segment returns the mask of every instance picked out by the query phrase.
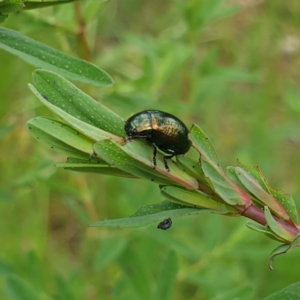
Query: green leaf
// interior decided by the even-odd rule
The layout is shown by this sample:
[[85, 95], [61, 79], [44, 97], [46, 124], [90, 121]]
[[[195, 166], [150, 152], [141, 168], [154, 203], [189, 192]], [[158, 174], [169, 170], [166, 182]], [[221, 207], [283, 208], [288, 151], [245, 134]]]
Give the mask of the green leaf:
[[239, 162], [238, 161], [238, 166], [251, 175], [259, 184], [261, 188], [265, 190], [268, 194], [272, 195], [284, 208], [293, 222], [298, 224], [298, 215], [296, 206], [292, 196], [281, 191], [271, 188], [264, 177], [259, 167], [255, 166], [250, 166], [244, 165]]
[[287, 194], [279, 190], [274, 190], [276, 189], [269, 188], [271, 194], [284, 208], [288, 214], [290, 218], [294, 223], [294, 224], [298, 224], [298, 215], [297, 208], [294, 201], [292, 196], [289, 194]]
[[156, 291], [153, 298], [158, 300], [163, 299], [165, 300], [172, 299], [172, 292], [173, 294], [175, 289], [176, 275], [178, 271], [178, 264], [177, 257], [174, 251], [171, 251], [167, 253], [166, 258], [161, 267], [161, 270], [156, 281], [157, 282]]
[[[156, 159], [157, 166], [153, 170], [153, 159], [152, 161], [153, 153], [153, 147], [142, 141], [133, 141], [131, 142], [127, 142], [122, 148], [126, 153], [136, 160], [143, 163], [144, 165], [148, 166], [148, 169], [151, 168], [151, 172], [154, 172], [155, 174], [159, 173], [159, 176], [165, 177], [169, 178], [172, 183], [172, 185], [177, 184], [183, 186], [188, 189], [198, 189], [198, 181], [179, 168], [177, 164], [174, 160], [169, 160], [168, 166], [170, 171], [167, 171], [163, 162], [163, 155], [160, 153], [157, 154]], [[120, 145], [120, 143], [116, 143], [114, 144]]]
[[88, 137], [89, 137], [95, 141], [106, 139], [111, 139], [122, 140], [120, 138], [106, 132], [85, 122], [84, 122], [73, 116], [67, 113], [63, 110], [54, 105], [53, 105], [45, 99], [45, 96], [41, 95], [33, 86], [29, 85], [29, 87], [34, 94], [39, 98], [39, 100], [64, 120], [69, 123], [72, 127], [77, 129], [80, 133], [81, 132]]
[[242, 169], [248, 173], [258, 182], [259, 182], [260, 186], [267, 192], [269, 192], [269, 187], [266, 180], [263, 175], [261, 171], [258, 166], [249, 166], [245, 165], [238, 161], [238, 167]]
[[42, 117], [38, 117], [28, 121], [28, 127], [31, 134], [37, 139], [51, 146], [51, 148], [65, 152], [76, 156], [76, 158], [69, 158], [66, 163], [57, 163], [55, 167], [61, 167], [72, 170], [90, 172], [94, 172], [109, 175], [134, 178], [135, 176], [111, 166], [99, 158], [95, 157], [92, 159], [88, 159], [93, 152], [93, 141], [76, 130], [61, 122]]
[[300, 282], [295, 282], [297, 283], [292, 284], [273, 294], [263, 299], [264, 300], [299, 300], [300, 290]]
[[175, 218], [190, 215], [194, 215], [202, 213], [212, 213], [217, 212], [213, 210], [194, 208], [193, 207], [177, 204], [166, 200], [156, 204], [151, 205], [143, 206], [133, 215], [127, 218], [113, 219], [107, 219], [91, 224], [91, 227], [113, 227], [124, 228], [139, 227], [151, 224], [151, 223], [160, 222], [168, 218]]
[[193, 145], [201, 155], [201, 160], [202, 158], [204, 159], [208, 162], [216, 167], [216, 168], [221, 169], [221, 167], [218, 160], [217, 155], [214, 148], [212, 144], [206, 135], [199, 126], [195, 125], [193, 125], [190, 132], [189, 137], [192, 142]]
[[176, 157], [177, 165], [185, 172], [192, 177], [195, 178], [203, 185], [207, 186], [210, 191], [211, 193], [212, 191], [209, 185], [210, 183], [205, 176], [202, 169], [201, 170], [200, 162], [183, 155], [179, 155], [177, 156]]
[[273, 267], [273, 262], [275, 257], [279, 255], [285, 254], [286, 253], [292, 249], [296, 247], [300, 247], [300, 234], [289, 244], [284, 244], [279, 246], [273, 250], [270, 256], [269, 261], [269, 267], [272, 271]]
[[97, 142], [94, 146], [94, 152], [101, 158], [105, 161], [112, 166], [129, 173], [139, 178], [147, 179], [153, 182], [163, 184], [172, 184], [172, 182], [163, 176], [152, 168], [136, 160], [125, 152], [120, 147], [108, 140]]
[[265, 211], [265, 216], [267, 223], [267, 224], [273, 233], [280, 237], [282, 239], [288, 242], [291, 242], [295, 237], [295, 236], [280, 225], [273, 217], [268, 207], [266, 205], [264, 209]]
[[277, 241], [284, 243], [285, 241], [286, 240], [282, 239], [271, 231], [267, 226], [264, 226], [255, 222], [252, 222], [250, 221], [246, 223], [246, 226], [251, 229], [257, 232], [263, 233], [270, 238]]
[[190, 176], [196, 179], [197, 179], [199, 184], [198, 189], [212, 198], [217, 200], [224, 201], [220, 197], [220, 196], [216, 194], [210, 181], [204, 174], [202, 169], [201, 168], [200, 162], [183, 155], [178, 155], [180, 156], [176, 156], [176, 159], [178, 167], [185, 172]]
[[273, 250], [270, 256], [269, 261], [269, 267], [272, 271], [273, 269], [273, 263], [275, 256], [280, 255], [287, 253], [290, 247], [290, 245], [288, 244], [283, 244], [281, 245], [280, 245]]
[[22, 1], [20, 0], [2, 0], [0, 3], [0, 14], [4, 15], [8, 14], [15, 13], [23, 9], [24, 5]]
[[[76, 149], [82, 152], [89, 154], [93, 153], [93, 147], [94, 141], [78, 132], [78, 131], [61, 122], [56, 121], [43, 117], [37, 117], [32, 119], [27, 122], [28, 128], [31, 133], [36, 139], [40, 139], [47, 143], [51, 145], [51, 148], [54, 148], [54, 144], [59, 145], [65, 145], [64, 149]], [[62, 151], [62, 146], [58, 149]]]
[[206, 161], [202, 159], [202, 168], [205, 174], [211, 182], [216, 192], [227, 204], [232, 205], [237, 205], [248, 206], [251, 200], [248, 194], [241, 189], [232, 181], [226, 176], [222, 170]]
[[220, 166], [214, 149], [207, 137], [201, 129], [201, 128], [196, 125], [193, 125], [189, 137], [192, 142], [192, 144], [200, 154], [201, 162], [201, 166], [203, 171], [205, 175], [210, 181], [216, 192], [227, 204], [234, 205], [241, 205], [245, 207], [251, 204], [251, 200], [249, 196], [231, 180], [226, 176], [224, 172]]
[[111, 78], [107, 73], [95, 66], [80, 59], [76, 59], [46, 45], [29, 38], [15, 31], [1, 27], [0, 30], [0, 48], [12, 54], [17, 56], [37, 68], [42, 68], [56, 72], [71, 80], [92, 84], [98, 86], [110, 86], [114, 83]]
[[102, 160], [97, 157], [95, 157], [91, 160], [75, 158], [73, 157], [67, 157], [67, 162], [63, 163], [56, 163], [55, 166], [60, 168], [64, 168], [68, 170], [76, 171], [81, 172], [85, 172], [98, 173], [100, 174], [120, 177], [134, 178], [138, 178], [137, 177], [131, 174], [118, 169], [114, 167], [112, 167]]
[[[119, 116], [87, 95], [63, 77], [50, 71], [42, 70], [36, 70], [32, 76], [35, 89], [29, 86], [45, 106], [46, 105], [61, 117], [65, 117], [58, 112], [64, 111], [68, 115], [70, 115], [82, 122], [78, 124], [86, 123], [103, 130], [104, 131], [119, 136], [124, 136], [124, 120]], [[71, 124], [69, 120], [67, 120], [72, 126], [76, 126]]]
[[235, 170], [237, 176], [240, 181], [248, 190], [251, 193], [259, 200], [270, 208], [274, 214], [281, 218], [285, 220], [290, 220], [289, 216], [282, 205], [273, 197], [265, 191], [257, 181], [247, 172], [241, 168], [236, 166]]
[[[52, 135], [51, 128], [49, 133], [47, 130], [42, 127], [40, 129], [40, 125], [42, 117], [37, 117], [37, 118], [29, 120], [27, 123], [28, 128], [33, 137], [47, 145], [50, 145], [51, 149], [55, 149], [74, 156], [81, 158], [85, 158], [89, 157], [93, 150], [92, 145], [94, 144], [90, 143], [89, 152], [83, 152], [79, 150], [82, 146], [75, 145], [76, 148], [67, 144], [63, 141]], [[65, 133], [69, 135], [69, 138], [76, 135], [76, 131], [71, 132], [72, 129], [65, 124], [66, 128], [61, 127], [61, 131], [68, 128]], [[82, 149], [88, 150], [85, 143], [84, 138], [83, 141]]]
[[189, 176], [184, 172], [178, 168], [175, 162], [169, 163], [170, 172], [167, 171], [164, 166], [161, 153], [157, 155], [157, 167], [153, 170], [152, 161], [152, 154], [153, 150], [152, 147], [141, 141], [135, 141], [126, 143], [125, 146], [119, 144], [112, 141], [105, 140], [96, 143], [94, 146], [94, 150], [97, 155], [111, 165], [140, 178], [151, 180], [153, 182], [165, 185], [172, 185], [176, 184], [181, 185], [189, 189], [196, 189], [198, 186], [197, 180]]
[[264, 208], [264, 205], [253, 195], [248, 193], [248, 190], [246, 188], [240, 181], [236, 173], [236, 167], [230, 166], [229, 165], [226, 169], [226, 175], [238, 186], [243, 190], [246, 192], [247, 192], [252, 201], [252, 204], [261, 210], [265, 209]]
[[195, 207], [202, 208], [212, 209], [218, 211], [222, 214], [237, 214], [237, 211], [233, 208], [223, 203], [217, 201], [211, 198], [205, 194], [199, 191], [193, 190], [187, 190], [180, 187], [172, 186], [161, 186], [160, 188], [162, 195], [166, 197], [168, 200], [184, 205], [191, 205]]
[[226, 168], [226, 173], [227, 177], [231, 180], [238, 186], [245, 191], [247, 191], [247, 190], [244, 186], [239, 180], [236, 174], [235, 169], [237, 167], [229, 166], [227, 167]]

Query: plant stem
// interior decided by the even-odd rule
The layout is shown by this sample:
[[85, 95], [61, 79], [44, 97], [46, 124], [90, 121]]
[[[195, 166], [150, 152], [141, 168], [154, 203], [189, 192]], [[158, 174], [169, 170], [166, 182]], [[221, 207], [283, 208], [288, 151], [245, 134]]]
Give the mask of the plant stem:
[[[241, 212], [241, 215], [250, 219], [260, 224], [265, 226], [267, 223], [266, 219], [265, 218], [264, 212], [260, 209], [251, 204], [251, 205]], [[279, 223], [282, 228], [289, 232], [296, 237], [299, 233], [299, 229], [294, 225], [292, 224], [288, 224], [285, 222], [275, 217], [274, 218], [278, 224]]]
[[87, 61], [90, 61], [90, 52], [85, 36], [85, 28], [86, 30], [85, 22], [82, 16], [81, 12], [80, 1], [79, 3], [78, 1], [73, 3], [74, 12], [75, 20], [77, 24], [78, 28], [77, 33], [77, 40], [79, 48], [80, 54], [80, 58], [81, 58]]

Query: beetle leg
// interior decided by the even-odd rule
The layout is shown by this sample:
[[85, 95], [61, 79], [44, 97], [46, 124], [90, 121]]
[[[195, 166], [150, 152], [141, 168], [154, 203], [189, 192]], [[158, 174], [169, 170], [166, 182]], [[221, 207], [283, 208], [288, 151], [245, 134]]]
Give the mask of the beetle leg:
[[170, 172], [170, 170], [167, 163], [167, 159], [170, 159], [176, 155], [174, 154], [173, 154], [169, 156], [163, 156], [163, 159], [164, 165], [168, 172]]
[[167, 163], [167, 158], [169, 157], [164, 156], [163, 159], [164, 164], [165, 168], [169, 173], [170, 171], [170, 170]]
[[153, 169], [155, 169], [157, 165], [156, 160], [157, 149], [155, 145], [153, 145], [153, 155], [152, 159], [153, 165]]

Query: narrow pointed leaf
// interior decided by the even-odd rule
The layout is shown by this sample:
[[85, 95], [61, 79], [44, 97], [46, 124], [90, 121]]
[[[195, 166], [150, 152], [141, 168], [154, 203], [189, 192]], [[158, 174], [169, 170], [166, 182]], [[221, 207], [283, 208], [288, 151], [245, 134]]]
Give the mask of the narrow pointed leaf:
[[[27, 124], [30, 132], [33, 137], [51, 147], [51, 149], [62, 151], [70, 155], [83, 158], [87, 158], [90, 154], [82, 151], [79, 149], [84, 149], [84, 151], [87, 151], [88, 147], [87, 148], [86, 140], [82, 139], [83, 143], [79, 143], [79, 145], [75, 145], [75, 149], [73, 146], [66, 143], [59, 138], [53, 136], [53, 132], [50, 128], [50, 132], [40, 127], [40, 122], [39, 118], [34, 118], [36, 119], [29, 120]], [[76, 131], [72, 132], [68, 129], [63, 133], [68, 135], [69, 138], [76, 137]], [[67, 128], [60, 128], [62, 131]], [[92, 142], [89, 146], [92, 147]]]
[[119, 116], [83, 92], [63, 77], [50, 71], [42, 70], [37, 70], [32, 74], [33, 84], [38, 92], [43, 96], [44, 100], [57, 107], [65, 111], [65, 112], [82, 121], [93, 126], [118, 136], [124, 136], [124, 120]]
[[248, 190], [251, 193], [264, 204], [268, 206], [272, 211], [275, 215], [285, 220], [289, 220], [290, 218], [289, 216], [282, 205], [272, 196], [265, 191], [260, 185], [249, 173], [242, 169], [238, 167], [236, 169], [236, 174], [238, 178], [241, 182]]
[[203, 158], [207, 161], [219, 168], [221, 169], [221, 167], [218, 160], [217, 155], [214, 148], [212, 144], [206, 135], [199, 126], [195, 125], [193, 125], [191, 129], [190, 136], [189, 136], [194, 146], [199, 152], [201, 154], [201, 158]]
[[226, 169], [226, 173], [227, 177], [231, 180], [238, 186], [245, 191], [247, 191], [247, 190], [244, 186], [239, 180], [236, 174], [235, 169], [237, 167], [229, 166]]
[[[229, 165], [226, 169], [226, 175], [238, 186], [243, 190], [248, 193], [248, 191], [246, 187], [242, 184], [238, 177], [236, 173], [236, 167], [230, 166]], [[264, 209], [264, 205], [252, 194], [248, 194], [252, 201], [252, 204], [262, 210]]]
[[287, 231], [278, 223], [276, 221], [273, 217], [268, 207], [266, 205], [265, 208], [265, 216], [267, 223], [269, 227], [272, 231], [274, 233], [284, 240], [288, 242], [291, 242], [295, 237], [293, 234]]
[[199, 185], [198, 190], [199, 190], [213, 198], [216, 199], [222, 200], [215, 192], [210, 182], [205, 176], [202, 169], [201, 168], [200, 162], [183, 155], [180, 155], [176, 157], [177, 164], [179, 168], [185, 172], [190, 176], [197, 179], [199, 183]]
[[43, 96], [36, 90], [34, 86], [30, 85], [28, 86], [31, 90], [38, 98], [41, 102], [69, 124], [74, 128], [81, 132], [88, 137], [89, 137], [95, 141], [97, 141], [105, 139], [111, 139], [120, 140], [120, 138], [91, 125], [69, 114], [63, 110], [54, 105], [53, 105], [45, 99], [45, 96]]
[[71, 147], [86, 153], [90, 155], [93, 151], [93, 145], [94, 141], [87, 137], [81, 134], [81, 133], [67, 125], [61, 122], [53, 120], [43, 117], [37, 117], [27, 122], [29, 129], [31, 133], [37, 136], [38, 132], [43, 132], [47, 135], [68, 145]]
[[279, 246], [273, 250], [270, 256], [269, 261], [269, 268], [272, 269], [273, 269], [273, 263], [276, 256], [281, 255], [286, 253], [292, 249], [296, 247], [300, 247], [300, 235], [299, 235], [291, 242], [293, 243], [288, 244], [284, 244]]
[[139, 178], [142, 178], [157, 183], [169, 185], [174, 183], [170, 180], [155, 170], [151, 167], [146, 165], [143, 163], [136, 160], [125, 152], [120, 147], [108, 140], [97, 142], [94, 146], [94, 150], [97, 155], [102, 159], [112, 166], [129, 173]]
[[204, 160], [202, 162], [202, 168], [207, 177], [209, 178], [217, 194], [227, 203], [231, 205], [239, 205], [246, 206], [250, 205], [251, 200], [248, 194], [237, 186], [236, 184], [225, 175], [223, 171], [208, 162]]
[[273, 196], [284, 208], [288, 214], [290, 218], [294, 223], [298, 223], [298, 215], [296, 206], [292, 196], [281, 191], [271, 188], [264, 177], [259, 167], [255, 166], [249, 166], [242, 164], [238, 161], [238, 166], [251, 175], [267, 193]]
[[213, 147], [204, 133], [197, 125], [193, 125], [189, 137], [193, 145], [200, 154], [201, 156], [201, 166], [203, 171], [205, 175], [210, 181], [218, 195], [227, 203], [231, 205], [239, 205], [245, 207], [249, 206], [251, 204], [251, 200], [247, 193], [241, 189], [231, 180], [227, 177], [221, 167], [220, 167]]
[[71, 80], [92, 84], [98, 86], [110, 86], [114, 83], [111, 78], [107, 73], [95, 66], [83, 60], [74, 58], [46, 45], [29, 38], [15, 31], [0, 27], [0, 48], [14, 55], [15, 55], [37, 68], [42, 68], [56, 72]]
[[272, 239], [280, 242], [283, 243], [285, 242], [285, 240], [280, 238], [280, 237], [275, 234], [267, 227], [262, 225], [255, 222], [247, 222], [246, 225], [249, 228], [253, 230], [258, 232], [263, 233], [267, 236]]
[[144, 206], [139, 209], [135, 214], [130, 217], [126, 218], [116, 219], [107, 219], [91, 224], [91, 227], [115, 227], [122, 228], [139, 227], [151, 224], [152, 223], [158, 223], [168, 218], [176, 218], [189, 215], [194, 215], [202, 213], [212, 213], [216, 211], [207, 209], [203, 209], [195, 208], [170, 202], [166, 200], [156, 204]]
[[246, 192], [251, 199], [253, 205], [262, 210], [264, 209], [264, 205], [253, 195], [249, 193], [248, 192], [247, 188], [241, 183], [236, 174], [236, 170], [234, 169], [237, 167], [229, 166], [226, 169], [226, 173], [227, 177], [233, 181], [238, 187]]
[[102, 141], [95, 144], [94, 147], [95, 153], [110, 164], [126, 172], [128, 172], [140, 178], [151, 180], [153, 182], [166, 185], [172, 185], [176, 184], [181, 185], [189, 189], [196, 189], [198, 186], [197, 180], [189, 176], [184, 172], [178, 168], [174, 161], [169, 162], [170, 173], [166, 170], [163, 163], [161, 154], [157, 154], [157, 167], [153, 170], [152, 161], [152, 147], [150, 147], [146, 144], [140, 141], [135, 141], [127, 143], [123, 146], [119, 144], [108, 141]]
[[205, 176], [200, 166], [199, 162], [196, 161], [186, 156], [180, 155], [176, 156], [177, 165], [183, 170], [183, 171], [188, 173], [191, 176], [204, 183], [208, 184], [206, 180]]
[[291, 246], [287, 244], [283, 244], [275, 248], [272, 252], [270, 256], [269, 263], [269, 267], [272, 271], [273, 269], [273, 262], [275, 257], [279, 255], [281, 255], [287, 253], [290, 247]]
[[122, 148], [126, 153], [136, 160], [141, 162], [152, 169], [155, 173], [159, 173], [159, 176], [168, 177], [173, 183], [184, 186], [188, 189], [197, 189], [199, 184], [197, 180], [179, 168], [177, 164], [174, 160], [168, 160], [169, 171], [167, 171], [163, 162], [163, 155], [158, 152], [156, 161], [157, 165], [154, 171], [153, 167], [153, 163], [152, 159], [153, 155], [153, 147], [151, 147], [143, 141], [133, 141], [131, 142], [127, 142]]
[[203, 159], [202, 164], [202, 168], [207, 177], [208, 177], [213, 185], [215, 190], [220, 197], [227, 203], [231, 205], [239, 205], [248, 206], [251, 200], [249, 196], [246, 192], [241, 189], [223, 173], [223, 171]]
[[297, 208], [293, 199], [293, 197], [289, 194], [287, 194], [279, 190], [277, 190], [270, 188], [269, 187], [271, 195], [282, 205], [288, 214], [290, 218], [294, 223], [294, 224], [298, 224], [298, 215]]
[[269, 191], [269, 187], [267, 183], [267, 182], [258, 166], [249, 166], [245, 165], [238, 161], [238, 167], [242, 169], [251, 175], [260, 185], [266, 192], [271, 192]]
[[220, 211], [220, 213], [231, 214], [237, 214], [237, 211], [231, 207], [223, 203], [217, 201], [202, 193], [198, 191], [187, 190], [180, 187], [172, 186], [161, 186], [161, 191], [162, 195], [168, 198], [168, 200], [177, 202], [181, 204], [188, 205], [192, 205], [196, 207], [212, 209]]
[[82, 159], [78, 158], [70, 157], [67, 158], [67, 162], [65, 163], [75, 164], [91, 166], [91, 167], [95, 166], [109, 166], [105, 161], [96, 156], [91, 156], [87, 159]]
[[113, 176], [131, 178], [138, 178], [133, 175], [129, 173], [123, 171], [109, 165], [96, 157], [91, 160], [68, 157], [67, 162], [63, 163], [56, 163], [55, 166], [59, 168], [64, 168], [68, 170], [76, 171], [81, 172], [85, 172], [98, 173], [100, 174]]

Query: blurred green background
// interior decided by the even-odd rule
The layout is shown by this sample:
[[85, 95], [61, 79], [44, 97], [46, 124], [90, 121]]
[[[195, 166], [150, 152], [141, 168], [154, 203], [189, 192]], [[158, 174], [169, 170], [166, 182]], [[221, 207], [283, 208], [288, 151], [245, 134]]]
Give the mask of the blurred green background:
[[[268, 255], [279, 244], [245, 227], [246, 219], [204, 215], [174, 219], [172, 227], [167, 231], [156, 230], [156, 225], [134, 229], [121, 229], [89, 228], [88, 224], [106, 218], [127, 217], [143, 205], [163, 201], [156, 185], [142, 181], [79, 173], [55, 169], [54, 162], [64, 162], [65, 156], [49, 149], [32, 138], [26, 128], [26, 121], [36, 115], [53, 116], [46, 108], [42, 107], [27, 88], [33, 68], [10, 54], [0, 50], [1, 139], [0, 234], [0, 299], [165, 299], [215, 299], [260, 299], [299, 280], [299, 250], [277, 258], [272, 272], [268, 268]], [[146, 108], [159, 109], [176, 115], [190, 127], [194, 123], [199, 124], [213, 142], [223, 166], [235, 165], [237, 159], [246, 164], [260, 166], [271, 186], [292, 194], [299, 208], [300, 156], [300, 85], [300, 1], [260, 0], [180, 0], [166, 1], [112, 0], [105, 3], [88, 0], [78, 3], [11, 15], [4, 25], [73, 56], [87, 59], [105, 70], [113, 77], [115, 84], [112, 88], [99, 88], [77, 84], [87, 93], [125, 118]]]

